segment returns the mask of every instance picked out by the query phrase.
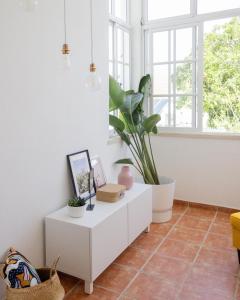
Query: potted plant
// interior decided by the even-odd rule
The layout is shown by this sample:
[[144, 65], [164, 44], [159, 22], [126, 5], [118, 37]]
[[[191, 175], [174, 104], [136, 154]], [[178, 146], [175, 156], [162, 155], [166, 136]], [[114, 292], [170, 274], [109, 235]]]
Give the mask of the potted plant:
[[[110, 76], [109, 81], [109, 112], [110, 110], [109, 121], [110, 125], [113, 127], [122, 140], [128, 147], [132, 155], [132, 158], [121, 159], [116, 162], [117, 164], [132, 165], [141, 175], [146, 184], [151, 184], [153, 188], [153, 222], [165, 222], [171, 219], [173, 202], [175, 187], [175, 180], [165, 177], [160, 177], [157, 171], [151, 143], [151, 134], [157, 134], [157, 124], [161, 119], [159, 114], [153, 114], [147, 117], [144, 112], [143, 105], [148, 100], [151, 88], [151, 79], [150, 75], [145, 75], [140, 81], [138, 92], [134, 92], [133, 90], [127, 91], [122, 90], [120, 86], [114, 78]], [[119, 110], [119, 117], [110, 113], [114, 110]]]
[[84, 200], [79, 197], [74, 197], [68, 200], [68, 212], [69, 216], [70, 216], [74, 218], [79, 218], [83, 216], [85, 211], [85, 204], [86, 204], [85, 200]]

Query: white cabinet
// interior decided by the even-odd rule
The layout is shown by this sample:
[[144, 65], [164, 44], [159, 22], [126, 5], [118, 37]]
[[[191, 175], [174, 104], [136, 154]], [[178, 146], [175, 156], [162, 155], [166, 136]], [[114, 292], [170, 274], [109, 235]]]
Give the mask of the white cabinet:
[[47, 265], [51, 265], [52, 261], [58, 256], [60, 256], [59, 270], [65, 273], [81, 278], [85, 281], [85, 292], [91, 294], [93, 289], [93, 282], [132, 242], [138, 235], [148, 227], [152, 220], [152, 190], [151, 186], [140, 184], [135, 184], [133, 188], [127, 192], [124, 198], [115, 203], [110, 203], [95, 201], [95, 207], [93, 211], [86, 211], [82, 218], [75, 219], [68, 216], [66, 207], [59, 210], [46, 217], [46, 261]]

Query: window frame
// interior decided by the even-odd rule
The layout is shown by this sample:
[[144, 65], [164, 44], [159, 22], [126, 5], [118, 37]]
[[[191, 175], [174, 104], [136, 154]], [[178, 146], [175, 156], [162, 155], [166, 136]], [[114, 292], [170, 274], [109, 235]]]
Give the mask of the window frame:
[[[197, 0], [191, 0], [190, 11], [189, 15], [178, 16], [148, 21], [147, 19], [148, 15], [147, 6], [148, 0], [142, 0], [142, 38], [144, 42], [144, 48], [143, 69], [145, 74], [150, 73], [153, 77], [153, 59], [152, 55], [153, 51], [153, 42], [151, 39], [152, 34], [156, 32], [174, 30], [182, 28], [192, 27], [196, 26], [198, 29], [195, 38], [196, 52], [197, 50], [196, 56], [197, 66], [195, 88], [197, 96], [195, 102], [195, 111], [192, 112], [193, 119], [192, 120], [192, 127], [169, 127], [159, 126], [161, 131], [174, 132], [208, 132], [203, 130], [203, 85], [204, 63], [204, 23], [207, 21], [218, 20], [231, 17], [240, 16], [240, 8], [226, 10], [202, 14], [197, 14]], [[153, 95], [150, 95], [148, 106], [148, 114], [153, 112]], [[196, 125], [194, 127], [194, 120]], [[231, 134], [233, 133], [229, 132], [227, 133]]]
[[[115, 79], [117, 79], [118, 75], [118, 65], [122, 63], [123, 69], [123, 87], [121, 88], [125, 89], [124, 85], [125, 81], [125, 77], [124, 66], [128, 65], [129, 67], [129, 90], [131, 87], [131, 50], [131, 31], [132, 29], [130, 25], [130, 1], [126, 0], [127, 7], [126, 8], [126, 22], [123, 20], [114, 16], [113, 12], [115, 11], [115, 0], [110, 0], [111, 2], [112, 13], [109, 12], [109, 21], [108, 26], [112, 26], [113, 33], [112, 40], [112, 47], [113, 51], [112, 56], [113, 54], [112, 60], [108, 59], [109, 63], [112, 63], [113, 69], [113, 74], [112, 74]], [[118, 59], [118, 54], [117, 50], [118, 46], [118, 39], [117, 35], [118, 29], [122, 30], [123, 32], [123, 52], [125, 52], [124, 47], [124, 32], [128, 33], [129, 37], [129, 54], [128, 52], [129, 62], [125, 64], [125, 56], [123, 56], [123, 60], [121, 63]], [[111, 128], [109, 130], [110, 137], [112, 137], [116, 135], [115, 131]], [[113, 114], [117, 116], [118, 116], [118, 111], [114, 111]]]

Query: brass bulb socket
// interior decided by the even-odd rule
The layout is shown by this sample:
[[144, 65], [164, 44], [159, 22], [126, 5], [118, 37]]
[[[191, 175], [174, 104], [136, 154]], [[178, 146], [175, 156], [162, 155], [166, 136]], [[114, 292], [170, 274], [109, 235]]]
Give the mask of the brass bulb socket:
[[96, 72], [96, 66], [93, 62], [90, 66], [90, 72]]
[[63, 44], [62, 50], [62, 54], [66, 55], [70, 54], [71, 51], [68, 44]]

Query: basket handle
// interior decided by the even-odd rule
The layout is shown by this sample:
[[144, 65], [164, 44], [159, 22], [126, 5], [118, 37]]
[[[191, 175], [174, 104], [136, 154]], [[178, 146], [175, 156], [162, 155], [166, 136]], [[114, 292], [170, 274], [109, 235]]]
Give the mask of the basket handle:
[[57, 266], [60, 259], [60, 256], [58, 256], [58, 258], [54, 261], [52, 266], [50, 270], [50, 280], [52, 278], [53, 274], [57, 273], [56, 272]]
[[0, 278], [4, 279], [4, 275], [3, 270], [5, 266], [5, 264], [0, 264]]

